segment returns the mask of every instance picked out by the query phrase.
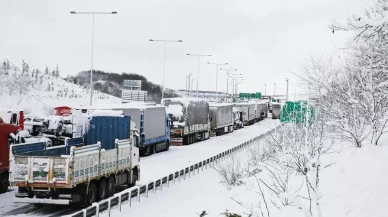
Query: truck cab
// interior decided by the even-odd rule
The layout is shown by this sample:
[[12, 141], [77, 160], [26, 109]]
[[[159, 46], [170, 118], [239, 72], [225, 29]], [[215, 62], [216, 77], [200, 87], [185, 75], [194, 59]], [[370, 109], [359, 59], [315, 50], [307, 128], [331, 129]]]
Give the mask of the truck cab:
[[14, 125], [5, 123], [1, 123], [1, 119], [0, 121], [0, 193], [5, 193], [8, 189], [9, 184], [8, 180], [9, 176], [9, 150], [10, 144], [14, 144], [15, 142], [11, 135], [12, 134], [16, 134], [18, 131], [18, 127]]

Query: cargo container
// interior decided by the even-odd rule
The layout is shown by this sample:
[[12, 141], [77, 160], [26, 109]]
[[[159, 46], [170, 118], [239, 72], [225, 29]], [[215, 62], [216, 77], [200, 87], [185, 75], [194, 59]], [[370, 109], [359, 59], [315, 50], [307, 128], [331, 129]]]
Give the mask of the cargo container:
[[67, 205], [71, 204], [84, 207], [113, 195], [117, 186], [134, 186], [140, 176], [139, 155], [139, 135], [135, 125], [129, 117], [119, 116], [115, 114], [97, 113], [91, 114], [82, 114], [77, 117], [76, 133], [79, 137], [66, 139], [65, 145], [53, 147], [47, 147], [45, 142], [40, 142], [11, 145], [10, 150], [10, 186], [17, 186], [18, 190], [15, 194], [14, 202], [40, 204], [52, 204]]
[[11, 143], [10, 137], [11, 138], [10, 134], [15, 134], [19, 131], [18, 130], [17, 126], [11, 124], [7, 124], [0, 121], [0, 193], [4, 193], [7, 192], [9, 184], [8, 180], [9, 178], [9, 146]]
[[210, 132], [211, 136], [217, 136], [222, 135], [229, 132], [233, 132], [234, 128], [233, 127], [234, 123], [233, 112], [233, 105], [231, 104], [211, 104], [209, 105], [211, 121], [210, 127], [211, 125], [211, 130]]
[[171, 132], [170, 136], [172, 145], [186, 145], [191, 144], [195, 142], [207, 139], [210, 137], [210, 125], [209, 110], [209, 106], [208, 102], [204, 99], [188, 98], [163, 98], [161, 104], [166, 107], [166, 111], [171, 121]]

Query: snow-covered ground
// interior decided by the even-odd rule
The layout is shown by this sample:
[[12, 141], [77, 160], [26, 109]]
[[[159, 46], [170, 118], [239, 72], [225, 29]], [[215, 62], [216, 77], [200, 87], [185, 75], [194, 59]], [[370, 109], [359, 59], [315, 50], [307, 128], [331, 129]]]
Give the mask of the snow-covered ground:
[[[385, 171], [388, 167], [388, 138], [385, 138], [381, 146], [366, 145], [360, 150], [345, 144], [337, 147], [338, 152], [322, 156], [322, 163], [329, 166], [321, 171], [320, 180], [320, 189], [323, 196], [320, 201], [322, 212], [322, 217], [364, 217], [368, 216], [379, 217], [388, 217], [385, 207], [388, 197], [388, 176]], [[130, 208], [127, 203], [123, 203], [121, 212], [116, 208], [112, 210], [111, 216], [119, 217], [130, 216], [142, 216], [177, 217], [185, 216], [195, 217], [204, 211], [210, 216], [218, 216], [226, 210], [245, 216], [249, 211], [250, 206], [260, 200], [260, 196], [254, 192], [249, 184], [227, 190], [225, 186], [220, 183], [220, 177], [214, 169], [209, 169], [184, 181], [178, 182], [168, 188], [164, 186], [163, 191], [158, 190], [155, 194], [151, 192], [148, 199], [142, 196], [142, 202], [138, 203], [134, 199]], [[302, 212], [294, 207], [289, 207], [282, 210], [275, 210], [270, 215], [275, 217], [299, 217], [304, 216]], [[248, 159], [249, 149], [236, 154], [235, 159]], [[244, 206], [239, 205], [236, 201], [241, 202]], [[108, 213], [102, 213], [104, 217]]]
[[[90, 93], [88, 89], [72, 83], [68, 82], [61, 78], [56, 78], [49, 75], [44, 75], [41, 83], [40, 79], [36, 80], [33, 77], [32, 80], [25, 81], [26, 85], [25, 89], [20, 90], [21, 84], [10, 86], [15, 83], [13, 72], [8, 75], [2, 75], [2, 79], [0, 81], [0, 108], [12, 108], [23, 109], [27, 115], [32, 115], [42, 117], [51, 115], [55, 106], [80, 106], [89, 105], [90, 99]], [[93, 104], [121, 103], [121, 99], [113, 96], [96, 91], [94, 91], [93, 100]], [[21, 90], [23, 94], [19, 94]]]
[[[175, 171], [192, 164], [208, 158], [226, 150], [236, 146], [246, 141], [264, 133], [274, 128], [279, 124], [279, 120], [273, 120], [269, 118], [258, 123], [219, 137], [213, 137], [208, 140], [181, 147], [172, 146], [169, 151], [160, 153], [147, 157], [141, 158], [141, 177], [140, 184], [146, 183], [150, 180], [154, 180], [171, 172]], [[12, 191], [0, 195], [0, 216], [55, 216], [56, 213], [68, 212], [66, 208], [59, 206], [46, 206], [42, 208], [37, 208], [31, 205], [19, 204], [14, 204], [12, 200], [13, 200], [15, 189], [10, 190]]]

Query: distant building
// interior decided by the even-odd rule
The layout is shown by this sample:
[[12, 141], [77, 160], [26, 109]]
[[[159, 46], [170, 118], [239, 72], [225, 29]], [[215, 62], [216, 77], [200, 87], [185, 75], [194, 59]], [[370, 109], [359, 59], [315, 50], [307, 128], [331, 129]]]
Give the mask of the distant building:
[[121, 89], [122, 93], [122, 103], [126, 103], [136, 101], [141, 101], [143, 102], [147, 100], [147, 91], [142, 91], [141, 88], [141, 80], [124, 80], [123, 83], [123, 85]]

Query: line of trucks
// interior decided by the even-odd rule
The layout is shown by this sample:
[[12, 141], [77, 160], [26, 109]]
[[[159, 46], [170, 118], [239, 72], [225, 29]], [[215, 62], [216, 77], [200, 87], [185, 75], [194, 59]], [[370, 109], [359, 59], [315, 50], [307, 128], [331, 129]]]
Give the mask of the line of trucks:
[[23, 203], [44, 204], [58, 204], [84, 207], [113, 195], [118, 186], [133, 187], [140, 178], [140, 157], [169, 150], [170, 145], [188, 145], [199, 141], [208, 139], [212, 136], [219, 136], [250, 125], [267, 117], [268, 103], [259, 102], [226, 104], [212, 104], [203, 99], [181, 98], [162, 99], [161, 105], [151, 104], [126, 104], [104, 105], [90, 107], [72, 108], [65, 106], [54, 108], [54, 115], [44, 119], [25, 117], [22, 110], [6, 110], [0, 113], [0, 192], [6, 192], [9, 185], [18, 187], [14, 201]]

